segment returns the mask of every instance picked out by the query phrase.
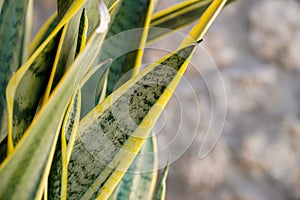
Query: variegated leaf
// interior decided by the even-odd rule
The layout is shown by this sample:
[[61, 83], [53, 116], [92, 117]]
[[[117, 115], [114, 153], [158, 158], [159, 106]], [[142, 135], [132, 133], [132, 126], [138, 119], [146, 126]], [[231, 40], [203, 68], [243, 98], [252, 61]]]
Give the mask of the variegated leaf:
[[98, 199], [107, 199], [110, 195], [128, 168], [143, 144], [158, 117], [170, 98], [182, 75], [187, 66], [188, 60], [194, 49], [197, 44], [193, 44], [165, 57], [128, 81], [100, 104], [93, 110], [80, 122], [79, 132], [79, 137], [76, 141], [69, 165], [68, 190], [68, 199], [93, 199], [99, 195]]
[[[41, 109], [14, 150], [0, 166], [0, 179], [1, 183], [0, 194], [0, 199], [7, 199], [11, 198], [20, 199], [26, 199], [41, 198], [45, 182], [49, 174], [50, 168], [56, 145], [62, 120], [69, 101], [74, 93], [80, 82], [86, 73], [92, 66], [92, 64], [98, 53], [105, 36], [106, 34], [94, 33], [88, 43], [85, 49], [76, 59], [73, 64], [66, 73], [52, 94], [49, 100]], [[14, 86], [18, 81], [28, 69], [31, 65], [24, 65], [14, 76], [9, 82], [9, 86], [7, 91], [8, 99], [13, 99], [14, 92], [9, 88]], [[77, 5], [82, 6], [81, 1], [74, 1], [73, 10]], [[66, 19], [60, 20], [63, 26], [63, 21], [67, 22], [67, 16]], [[53, 32], [54, 36], [57, 32]], [[42, 129], [43, 134], [40, 134]]]
[[163, 172], [159, 183], [157, 189], [154, 199], [155, 200], [165, 200], [166, 198], [166, 182], [169, 169], [169, 164], [167, 164]]
[[151, 200], [153, 196], [154, 190], [156, 184], [157, 176], [157, 145], [155, 136], [147, 138], [143, 146], [133, 162], [128, 170], [123, 177], [118, 186], [109, 200], [129, 200], [133, 199], [140, 200]]

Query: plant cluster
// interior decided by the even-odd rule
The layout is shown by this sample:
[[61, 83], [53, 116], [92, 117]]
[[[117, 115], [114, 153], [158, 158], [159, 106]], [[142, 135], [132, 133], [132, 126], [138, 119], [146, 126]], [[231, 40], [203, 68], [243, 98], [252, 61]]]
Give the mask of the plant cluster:
[[[150, 0], [57, 0], [57, 11], [42, 27], [34, 39], [30, 42], [33, 0], [1, 0], [0, 5], [0, 122], [0, 199], [161, 199], [165, 198], [167, 166], [155, 191], [157, 172], [157, 164], [155, 136], [151, 136], [151, 130], [180, 80], [196, 47], [215, 18], [226, 3], [226, 0], [192, 0], [183, 2], [161, 11], [154, 12], [157, 1]], [[199, 20], [175, 52], [170, 53], [140, 72], [144, 49], [149, 43], [197, 20]]]

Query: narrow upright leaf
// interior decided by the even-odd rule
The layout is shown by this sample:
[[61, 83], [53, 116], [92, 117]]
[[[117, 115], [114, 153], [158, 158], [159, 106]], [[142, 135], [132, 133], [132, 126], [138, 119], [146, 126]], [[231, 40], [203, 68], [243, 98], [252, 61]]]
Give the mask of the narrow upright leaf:
[[208, 7], [211, 4], [212, 0], [191, 0], [187, 1], [184, 1], [164, 10], [155, 13], [152, 17], [150, 27], [157, 27], [154, 29], [150, 29], [148, 39], [147, 43], [152, 42], [160, 37], [165, 35], [171, 32], [188, 25], [192, 23], [200, 17]]
[[[149, 35], [147, 39], [147, 43], [150, 43], [158, 39], [179, 29], [189, 25], [197, 20], [201, 17], [204, 12], [213, 1], [214, 0], [187, 0], [189, 1], [184, 1], [175, 5], [153, 14], [150, 26], [155, 28], [149, 29]], [[228, 0], [226, 4], [227, 5], [237, 0]]]
[[151, 137], [147, 138], [143, 146], [133, 162], [128, 170], [123, 177], [110, 200], [129, 200], [133, 199], [138, 200], [148, 200], [152, 199], [157, 178], [157, 153], [156, 140], [155, 135]]
[[[37, 199], [41, 198], [46, 178], [48, 177], [53, 156], [59, 133], [61, 123], [70, 98], [71, 98], [83, 77], [88, 70], [98, 54], [105, 36], [105, 34], [94, 33], [91, 37], [85, 49], [76, 59], [73, 64], [66, 73], [52, 94], [48, 102], [41, 109], [14, 150], [0, 166], [0, 179], [1, 183], [0, 192], [0, 199], [7, 199], [11, 198], [18, 199]], [[10, 81], [10, 82], [7, 92], [8, 99], [11, 99], [14, 94], [10, 87], [13, 87], [15, 83], [17, 83], [21, 75], [28, 70], [29, 65], [24, 65], [15, 75]], [[81, 1], [74, 1], [73, 10], [76, 4], [80, 5]], [[67, 19], [60, 21], [63, 25], [62, 21], [67, 21]], [[44, 134], [40, 134], [42, 129]]]
[[[47, 88], [45, 96], [47, 98], [52, 90], [53, 90], [65, 72], [72, 64], [78, 52], [78, 46], [83, 44], [81, 39], [89, 38], [91, 34], [96, 28], [99, 24], [98, 0], [88, 0], [90, 1], [85, 1], [81, 8], [77, 12], [68, 22], [64, 27], [65, 31], [61, 38], [61, 43], [59, 53], [56, 58], [55, 68], [53, 68], [52, 72]], [[68, 10], [72, 4], [73, 0], [58, 0], [58, 19], [65, 15]], [[85, 29], [84, 31], [81, 29]], [[84, 36], [81, 35], [84, 34]]]
[[189, 44], [202, 39], [205, 34], [212, 24], [222, 9], [225, 5], [227, 1], [228, 0], [214, 0], [210, 6], [206, 9], [204, 13], [201, 17], [197, 23], [192, 29], [189, 34], [190, 37], [185, 37], [184, 41], [182, 42], [181, 47], [183, 47]]
[[166, 198], [166, 182], [169, 168], [169, 164], [167, 164], [163, 171], [162, 176], [159, 183], [156, 193], [154, 200], [165, 200]]
[[67, 170], [70, 157], [73, 147], [78, 131], [78, 125], [79, 123], [81, 99], [80, 90], [78, 90], [72, 98], [69, 106], [66, 113], [60, 134], [61, 138], [57, 144], [49, 177], [48, 188], [49, 186], [48, 193], [48, 199], [66, 199], [67, 174]]
[[54, 30], [43, 43], [20, 69], [16, 72], [9, 85], [6, 91], [7, 92], [8, 116], [8, 146], [10, 153], [13, 149], [22, 136], [24, 132], [32, 120], [43, 92], [45, 90], [55, 55], [55, 51], [57, 44], [56, 36], [59, 31], [81, 7], [84, 1], [85, 0], [75, 0], [72, 5], [72, 6], [61, 21]]
[[5, 100], [5, 90], [9, 80], [13, 73], [22, 65], [21, 61], [23, 49], [22, 41], [24, 33], [25, 28], [26, 14], [26, 10], [28, 6], [28, 0], [3, 0], [0, 4], [1, 8], [0, 15], [0, 63], [0, 125], [0, 143], [7, 135], [7, 112]]
[[123, 85], [88, 114], [80, 123], [78, 140], [76, 140], [73, 152], [71, 156], [69, 167], [68, 188], [68, 199], [94, 199], [99, 195], [98, 199], [107, 199], [113, 191], [139, 151], [145, 140], [172, 94], [186, 68], [188, 60], [197, 44], [193, 44], [165, 57], [146, 69]]
[[[49, 17], [49, 18], [44, 24], [38, 32], [34, 38], [32, 44], [31, 42], [30, 49], [31, 53], [35, 51], [38, 46], [44, 42], [44, 41], [55, 28], [58, 22], [58, 19], [57, 12], [55, 13]], [[109, 10], [111, 10], [113, 6], [114, 6], [120, 1], [118, 0], [104, 0], [104, 2]]]
[[[114, 89], [118, 87], [129, 79], [133, 74], [137, 74], [139, 65], [140, 66], [143, 53], [142, 49], [145, 45], [149, 26], [153, 9], [153, 0], [138, 0], [134, 1], [130, 0], [121, 0], [120, 4], [119, 4], [114, 16], [107, 35], [107, 39], [100, 54], [100, 61], [102, 61], [109, 58], [113, 59], [113, 63], [111, 65], [108, 77], [107, 95], [111, 94]], [[120, 82], [120, 78], [127, 73], [127, 77]], [[130, 30], [132, 30], [130, 35], [125, 32]]]

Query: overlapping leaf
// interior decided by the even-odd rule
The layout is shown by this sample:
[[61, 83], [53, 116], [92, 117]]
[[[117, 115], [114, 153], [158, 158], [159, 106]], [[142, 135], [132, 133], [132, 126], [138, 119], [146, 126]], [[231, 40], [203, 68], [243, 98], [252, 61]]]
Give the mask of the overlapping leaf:
[[[1, 199], [15, 198], [16, 199], [27, 199], [40, 198], [42, 194], [45, 180], [48, 176], [55, 148], [61, 122], [69, 101], [79, 84], [85, 74], [92, 65], [101, 47], [105, 34], [94, 33], [84, 51], [80, 54], [66, 73], [51, 96], [49, 100], [40, 110], [11, 155], [6, 159], [0, 167], [0, 178], [1, 182], [0, 195]], [[8, 99], [13, 99], [14, 91], [9, 89], [19, 82], [25, 72], [29, 69], [30, 64], [23, 66], [10, 81], [9, 87], [7, 91]], [[71, 6], [70, 11], [72, 14], [76, 9], [82, 5], [82, 1], [74, 1], [74, 6]], [[67, 14], [61, 21], [57, 29], [61, 28], [71, 15]], [[50, 40], [57, 32], [53, 32], [49, 37]], [[40, 134], [42, 129], [44, 134]], [[34, 59], [29, 59], [29, 62]], [[44, 46], [42, 44], [40, 48]]]
[[[153, 27], [157, 27], [154, 29], [150, 29], [148, 38], [148, 42], [151, 42], [156, 39], [171, 32], [180, 28], [188, 25], [192, 23], [200, 17], [208, 7], [211, 4], [212, 0], [188, 0], [190, 1], [185, 1], [176, 5], [166, 9], [158, 12], [153, 15], [150, 26]], [[155, 29], [160, 28], [162, 29]]]
[[27, 34], [25, 33], [26, 29], [25, 23], [26, 19], [26, 8], [27, 10], [29, 0], [2, 0], [0, 3], [1, 8], [0, 13], [0, 52], [0, 116], [0, 144], [7, 135], [7, 112], [5, 100], [5, 90], [8, 82], [13, 73], [22, 65], [23, 50], [23, 36]]
[[[141, 63], [143, 52], [142, 48], [145, 46], [146, 40], [148, 33], [148, 29], [150, 22], [154, 4], [153, 5], [153, 0], [138, 0], [134, 1], [128, 0], [121, 0], [121, 2], [116, 10], [106, 38], [107, 38], [101, 51], [99, 60], [102, 61], [109, 58], [113, 59], [109, 72], [108, 78], [107, 95], [111, 94], [114, 89], [118, 87], [123, 83], [127, 81], [133, 74], [137, 74], [138, 68]], [[122, 79], [123, 80], [120, 84], [120, 79], [125, 73], [127, 77]], [[129, 32], [132, 34], [127, 34], [125, 33], [130, 30], [134, 30]]]
[[190, 34], [192, 38], [187, 37], [183, 42], [179, 51], [165, 57], [157, 63], [145, 69], [145, 70], [122, 86], [106, 99], [81, 121], [79, 139], [75, 142], [74, 150], [70, 162], [68, 182], [68, 198], [73, 199], [107, 199], [111, 194], [119, 181], [123, 176], [144, 142], [147, 135], [152, 128], [160, 113], [168, 101], [188, 63], [188, 59], [195, 47], [193, 41], [200, 40], [226, 1], [217, 0], [209, 7], [200, 20], [192, 30]]
[[47, 85], [51, 69], [53, 64], [58, 41], [57, 34], [59, 31], [81, 7], [85, 0], [75, 0], [72, 5], [64, 17], [56, 27], [54, 30], [43, 43], [34, 53], [22, 67], [14, 76], [10, 84], [7, 89], [8, 119], [8, 141], [9, 149], [11, 152], [13, 148], [20, 139], [33, 118], [35, 114], [38, 104]]
[[[147, 29], [143, 29], [142, 27], [148, 27], [150, 22], [153, 6], [153, 0], [140, 0], [136, 1], [128, 0], [121, 0], [112, 17], [112, 21], [109, 28], [105, 41], [101, 50], [98, 62], [101, 62], [107, 59], [112, 59], [113, 61], [109, 68], [107, 84], [107, 94], [110, 94], [115, 88], [118, 81], [120, 86], [120, 78], [122, 78], [122, 83], [128, 80], [135, 73], [137, 73], [139, 65], [140, 65], [143, 53], [142, 48], [145, 44], [147, 36]], [[101, 96], [102, 90], [96, 89], [96, 85], [100, 82], [99, 78], [103, 76], [104, 71], [98, 71], [87, 83], [83, 88], [82, 93], [85, 97], [83, 100], [83, 109], [82, 116], [85, 116], [99, 101], [98, 97]], [[128, 72], [125, 78], [122, 76], [127, 72]], [[129, 33], [127, 31], [134, 29]]]
[[165, 200], [166, 198], [166, 182], [169, 168], [169, 164], [167, 164], [166, 167], [165, 167], [160, 180], [157, 190], [155, 195], [154, 200]]
[[48, 188], [48, 195], [49, 199], [66, 199], [67, 173], [68, 164], [71, 154], [73, 147], [78, 131], [78, 127], [80, 115], [81, 98], [80, 89], [71, 100], [65, 116], [61, 131], [60, 139], [56, 148], [56, 149], [49, 177]]
[[139, 200], [148, 200], [152, 199], [157, 178], [157, 169], [156, 140], [155, 135], [147, 139], [144, 144], [139, 153], [124, 176], [116, 189], [113, 194], [108, 200], [129, 200], [134, 199]]
[[[174, 31], [191, 24], [201, 17], [204, 12], [213, 1], [214, 0], [191, 0], [187, 1], [184, 1], [173, 6], [153, 14], [150, 26], [156, 28], [150, 29], [148, 38], [146, 42], [150, 43], [164, 36], [173, 32]], [[226, 2], [228, 4], [236, 0], [230, 0]]]
[[[7, 89], [7, 96], [9, 112], [9, 141], [11, 153], [0, 167], [0, 199], [26, 199], [41, 198], [50, 171], [51, 163], [54, 158], [53, 172], [50, 177], [50, 198], [87, 199], [108, 199], [130, 166], [137, 169], [143, 165], [144, 159], [136, 156], [145, 142], [152, 128], [180, 80], [188, 64], [189, 59], [198, 43], [210, 25], [226, 2], [222, 0], [214, 0], [190, 33], [191, 38], [186, 38], [177, 51], [166, 56], [147, 68], [124, 84], [96, 107], [79, 123], [79, 135], [75, 141], [76, 132], [79, 116], [78, 108], [80, 105], [74, 94], [93, 73], [98, 70], [92, 68], [100, 50], [105, 34], [92, 34], [88, 43], [84, 49], [85, 41], [96, 27], [88, 18], [98, 21], [92, 12], [87, 12], [86, 1], [82, 0], [67, 1], [60, 1], [62, 9], [43, 29], [31, 47], [36, 50], [25, 64], [12, 78]], [[147, 35], [146, 29], [142, 29], [131, 37], [137, 39], [132, 41], [121, 38], [124, 46], [117, 40], [106, 47], [102, 47], [101, 56], [96, 63], [111, 58], [115, 60], [112, 66], [119, 66], [110, 71], [111, 76], [108, 80], [108, 94], [112, 92], [121, 76], [141, 63], [142, 51], [137, 49], [145, 46]], [[146, 27], [150, 24], [150, 17], [153, 5], [152, 0], [134, 2], [129, 0], [124, 0], [116, 7], [118, 0], [105, 0], [106, 4], [113, 8], [115, 22], [111, 24], [108, 39], [114, 35], [133, 28]], [[122, 192], [122, 188], [141, 188], [142, 184], [137, 185], [132, 182], [142, 182], [149, 185], [153, 184], [153, 174], [151, 174], [152, 181], [146, 181], [147, 177], [126, 175], [116, 193], [116, 198], [139, 198], [142, 194], [130, 191]], [[66, 71], [53, 82], [57, 69], [41, 68], [45, 55], [58, 45], [60, 41], [54, 66], [64, 66]], [[44, 80], [50, 89], [40, 109], [28, 128], [26, 109], [30, 108], [29, 118], [33, 116], [37, 110], [37, 104], [45, 84], [40, 85]], [[103, 73], [102, 79], [94, 85], [95, 104], [104, 97], [103, 93], [107, 74]], [[166, 173], [166, 169], [155, 199], [164, 199]], [[19, 130], [23, 129], [24, 135], [14, 149], [13, 140], [13, 129], [22, 134]], [[29, 91], [29, 87], [33, 88], [34, 101], [24, 93]], [[52, 71], [52, 82], [47, 82], [46, 72]], [[53, 39], [63, 27], [62, 36], [58, 41]], [[90, 1], [92, 9], [96, 9], [96, 1]], [[72, 139], [68, 140], [66, 130], [71, 132]], [[56, 145], [61, 131], [61, 145]], [[180, 11], [172, 17], [184, 16]], [[61, 155], [57, 149], [54, 157], [56, 148], [61, 148]], [[137, 73], [135, 69], [129, 77]], [[56, 20], [59, 24], [53, 29]], [[44, 76], [43, 81], [37, 74]], [[76, 121], [74, 126], [72, 126], [72, 120]], [[128, 180], [133, 184], [127, 186]], [[164, 16], [163, 21], [169, 18]], [[46, 63], [52, 66], [53, 62]], [[122, 84], [128, 79], [124, 78]], [[67, 110], [72, 96], [71, 104]], [[79, 54], [74, 61], [77, 52]], [[26, 83], [33, 78], [32, 82]], [[72, 116], [75, 112], [77, 117]]]
[[[58, 22], [58, 19], [57, 12], [50, 16], [49, 18], [44, 24], [37, 34], [34, 38], [30, 46], [30, 49], [32, 53], [35, 51], [38, 46], [44, 42], [44, 41], [55, 28]], [[119, 1], [120, 0], [103, 0], [103, 1], [106, 5], [108, 9], [109, 10], [110, 10], [115, 6], [116, 6]]]

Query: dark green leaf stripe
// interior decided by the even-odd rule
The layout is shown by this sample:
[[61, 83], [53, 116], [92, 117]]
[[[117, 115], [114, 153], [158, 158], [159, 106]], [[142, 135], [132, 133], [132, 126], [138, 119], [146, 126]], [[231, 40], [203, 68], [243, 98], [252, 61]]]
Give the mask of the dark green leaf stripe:
[[13, 124], [12, 134], [13, 140], [15, 146], [22, 136], [24, 132], [32, 120], [36, 112], [37, 107], [40, 100], [46, 88], [55, 57], [55, 50], [58, 44], [57, 37], [55, 37], [43, 50], [39, 55], [33, 62], [30, 67], [28, 71], [26, 72], [17, 88], [14, 101]]
[[[111, 98], [114, 98], [114, 94], [105, 100], [85, 117], [80, 123], [80, 129], [79, 138], [75, 143], [74, 149], [71, 157], [69, 166], [68, 189], [68, 199], [79, 199], [91, 186], [97, 178], [110, 163], [124, 145], [130, 136], [136, 129], [154, 104], [164, 92], [167, 87], [177, 73], [180, 68], [193, 51], [195, 45], [191, 45], [167, 57], [154, 66], [146, 70], [143, 74], [129, 81], [131, 87], [125, 89], [127, 90], [110, 105]], [[92, 187], [95, 189], [94, 197], [100, 190], [100, 186], [105, 183], [105, 180], [97, 180], [97, 184]], [[119, 91], [124, 91], [121, 87]], [[111, 168], [115, 168], [114, 164]]]
[[12, 75], [14, 71], [18, 69], [21, 65], [20, 60], [21, 55], [22, 57], [22, 40], [24, 32], [24, 24], [26, 17], [26, 9], [28, 5], [28, 0], [5, 0], [0, 3], [2, 4], [0, 14], [0, 77], [0, 142], [6, 137], [7, 133], [7, 115], [5, 99], [5, 91], [8, 81]]

